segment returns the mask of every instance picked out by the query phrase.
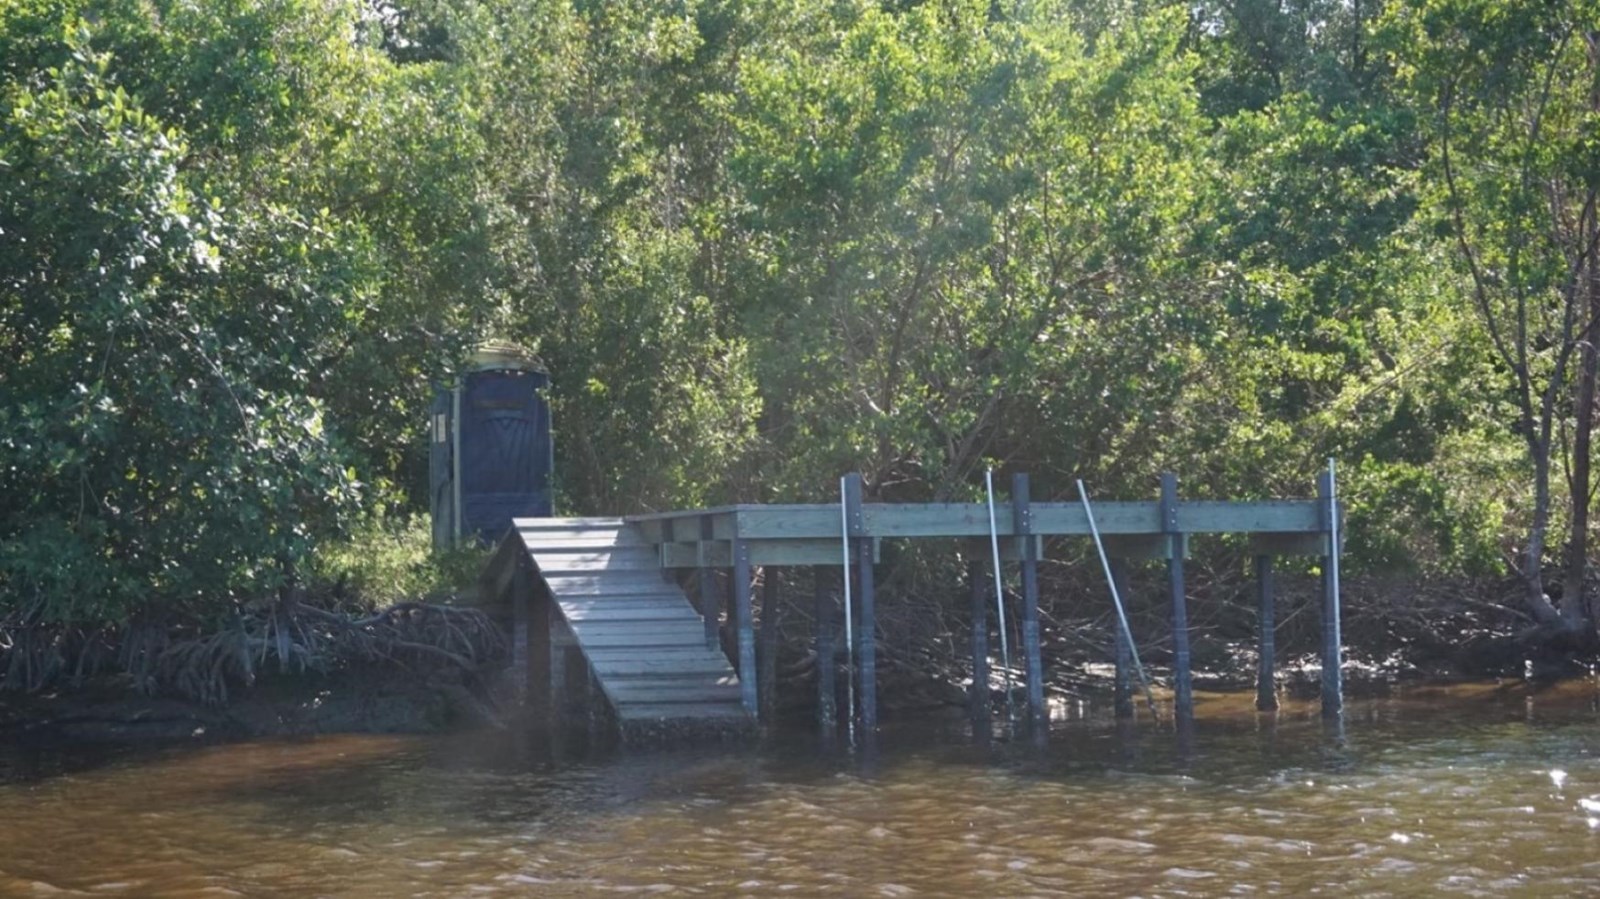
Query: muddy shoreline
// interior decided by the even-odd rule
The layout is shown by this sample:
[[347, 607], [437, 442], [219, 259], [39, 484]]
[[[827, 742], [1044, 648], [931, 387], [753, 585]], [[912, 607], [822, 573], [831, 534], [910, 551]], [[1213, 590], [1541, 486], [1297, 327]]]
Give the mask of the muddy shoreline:
[[[326, 674], [279, 675], [237, 692], [227, 704], [209, 704], [171, 696], [146, 696], [111, 681], [35, 694], [0, 692], [0, 741], [43, 745], [178, 743], [222, 743], [255, 739], [347, 733], [384, 734], [428, 734], [519, 726], [509, 703], [494, 696], [507, 692], [452, 671], [417, 672], [373, 664]], [[1549, 683], [1593, 675], [1589, 666], [1567, 656], [1507, 662], [1500, 671], [1454, 670], [1449, 665], [1383, 664], [1357, 658], [1346, 666], [1346, 690], [1353, 697], [1383, 695], [1410, 684], [1478, 681], [1488, 678]], [[958, 713], [967, 706], [967, 687], [954, 671], [914, 670], [896, 665], [881, 673], [880, 702], [886, 719]], [[1047, 693], [1053, 701], [1084, 704], [1091, 708], [1111, 704], [1111, 666], [1084, 661], [1054, 665]], [[814, 713], [814, 682], [805, 672], [782, 681], [778, 696], [778, 717], [792, 722]], [[1253, 666], [1225, 665], [1194, 672], [1197, 689], [1211, 693], [1253, 692]], [[1279, 671], [1279, 691], [1286, 696], [1315, 696], [1319, 674], [1313, 658], [1289, 660]], [[1167, 672], [1156, 670], [1157, 697], [1163, 697]], [[995, 691], [994, 701], [1003, 703], [1003, 692]]]

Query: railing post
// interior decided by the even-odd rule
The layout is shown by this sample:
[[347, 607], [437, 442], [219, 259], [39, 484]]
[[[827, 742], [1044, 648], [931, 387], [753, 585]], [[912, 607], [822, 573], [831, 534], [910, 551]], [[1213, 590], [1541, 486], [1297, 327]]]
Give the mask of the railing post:
[[857, 638], [858, 666], [860, 686], [860, 712], [863, 729], [869, 737], [877, 728], [875, 626], [875, 593], [873, 547], [871, 539], [866, 535], [863, 508], [863, 480], [860, 473], [852, 473], [846, 476], [846, 494], [847, 516], [853, 541], [859, 589], [859, 614], [860, 626]]
[[1030, 486], [1028, 473], [1015, 473], [1012, 482], [1013, 525], [1020, 551], [1022, 616], [1021, 626], [1027, 685], [1027, 698], [1030, 730], [1037, 739], [1047, 735], [1047, 717], [1044, 703], [1042, 655], [1038, 602], [1038, 582], [1037, 578], [1038, 544], [1034, 536], [1033, 519], [1030, 503]]
[[1170, 555], [1168, 560], [1169, 590], [1171, 604], [1174, 656], [1174, 687], [1176, 714], [1180, 722], [1192, 719], [1194, 710], [1192, 684], [1190, 639], [1185, 590], [1184, 567], [1185, 539], [1178, 522], [1177, 477], [1169, 472], [1161, 474], [1161, 498], [1160, 503], [1163, 533], [1168, 534]]

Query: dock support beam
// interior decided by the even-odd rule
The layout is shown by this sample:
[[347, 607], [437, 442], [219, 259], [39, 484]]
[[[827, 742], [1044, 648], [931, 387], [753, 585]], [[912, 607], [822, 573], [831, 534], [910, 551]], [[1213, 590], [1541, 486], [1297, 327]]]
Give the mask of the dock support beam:
[[519, 674], [526, 680], [529, 700], [527, 707], [536, 728], [548, 734], [554, 734], [559, 730], [557, 718], [561, 710], [560, 697], [552, 677], [559, 654], [555, 632], [558, 617], [553, 603], [542, 587], [533, 586], [531, 577], [527, 579], [530, 587], [525, 593], [524, 627], [528, 635], [527, 668]]
[[967, 571], [970, 591], [971, 627], [972, 683], [969, 692], [969, 709], [974, 737], [983, 740], [991, 736], [992, 720], [990, 678], [988, 661], [990, 637], [987, 612], [989, 595], [987, 567], [981, 560], [975, 558], [968, 560]]
[[1272, 711], [1278, 708], [1275, 680], [1275, 634], [1276, 622], [1275, 609], [1274, 558], [1269, 554], [1259, 554], [1254, 557], [1258, 606], [1258, 663], [1256, 708], [1261, 711]]
[[752, 608], [752, 586], [749, 544], [743, 539], [734, 539], [732, 548], [733, 562], [732, 574], [734, 597], [733, 617], [737, 644], [737, 669], [740, 682], [742, 705], [753, 715], [758, 713], [758, 678], [756, 666]]
[[1161, 475], [1161, 498], [1160, 503], [1163, 531], [1169, 536], [1171, 553], [1168, 560], [1169, 590], [1172, 609], [1174, 687], [1176, 715], [1180, 722], [1192, 719], [1194, 710], [1191, 665], [1191, 655], [1184, 573], [1185, 537], [1178, 527], [1177, 514], [1177, 479], [1175, 474], [1168, 472]]
[[864, 535], [865, 525], [863, 514], [863, 479], [859, 473], [851, 473], [846, 478], [846, 503], [854, 556], [854, 566], [858, 579], [859, 630], [856, 636], [858, 653], [860, 719], [864, 732], [869, 738], [877, 729], [874, 558], [872, 540]]
[[814, 635], [817, 671], [818, 704], [817, 709], [819, 729], [825, 741], [835, 740], [837, 729], [835, 642], [835, 631], [837, 619], [835, 603], [824, 568], [814, 567], [815, 630]]
[[570, 699], [567, 687], [568, 659], [571, 637], [563, 632], [562, 624], [552, 607], [547, 621], [550, 637], [550, 647], [548, 674], [549, 704], [551, 711], [550, 723], [553, 727], [565, 733], [568, 728]]
[[518, 708], [527, 709], [531, 696], [533, 661], [533, 643], [536, 638], [532, 631], [533, 610], [535, 599], [532, 580], [525, 561], [520, 555], [515, 563], [517, 568], [512, 575], [511, 588], [512, 628], [511, 662], [513, 695]]
[[1038, 543], [1033, 534], [1029, 476], [1025, 473], [1015, 473], [1012, 483], [1013, 525], [1018, 538], [1021, 564], [1021, 597], [1022, 603], [1021, 626], [1027, 685], [1028, 723], [1030, 732], [1037, 739], [1043, 739], [1047, 733], [1048, 725], [1044, 701], [1041, 639], [1039, 618], [1037, 565], [1038, 559]]
[[1339, 532], [1339, 511], [1331, 462], [1330, 468], [1318, 478], [1318, 506], [1327, 543], [1326, 554], [1322, 560], [1322, 666], [1321, 689], [1322, 713], [1324, 717], [1338, 717], [1342, 711], [1342, 651], [1339, 566], [1340, 559]]
[[781, 582], [778, 570], [770, 566], [762, 566], [762, 616], [757, 649], [757, 658], [759, 674], [759, 718], [762, 723], [771, 723], [776, 702], [777, 655], [779, 645], [778, 634]]
[[[1114, 714], [1117, 719], [1132, 719], [1135, 714], [1132, 679], [1132, 648], [1127, 634], [1114, 624]], [[1110, 557], [1109, 562], [1112, 578], [1119, 596], [1127, 597], [1127, 563], [1122, 557]]]

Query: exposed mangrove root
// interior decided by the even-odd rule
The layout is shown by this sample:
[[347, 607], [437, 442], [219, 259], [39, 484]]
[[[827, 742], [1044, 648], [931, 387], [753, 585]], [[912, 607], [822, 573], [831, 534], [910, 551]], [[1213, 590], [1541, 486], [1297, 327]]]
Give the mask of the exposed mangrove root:
[[87, 628], [47, 624], [24, 612], [0, 620], [0, 688], [33, 692], [110, 675], [124, 676], [134, 688], [146, 693], [169, 693], [212, 704], [226, 703], [231, 688], [252, 686], [263, 673], [327, 672], [353, 664], [391, 664], [419, 672], [446, 667], [470, 674], [495, 666], [505, 658], [505, 639], [487, 615], [478, 610], [407, 601], [369, 614], [354, 616], [308, 604], [291, 597], [240, 606], [231, 618], [218, 622], [139, 620], [122, 627]]

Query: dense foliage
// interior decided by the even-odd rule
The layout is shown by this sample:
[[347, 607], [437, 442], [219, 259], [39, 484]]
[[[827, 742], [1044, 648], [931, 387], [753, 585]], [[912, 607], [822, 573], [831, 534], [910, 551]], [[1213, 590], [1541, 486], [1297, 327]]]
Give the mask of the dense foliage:
[[490, 335], [531, 345], [552, 368], [562, 504], [571, 511], [612, 513], [731, 500], [824, 499], [842, 470], [863, 470], [876, 497], [969, 498], [987, 466], [1033, 473], [1036, 497], [1062, 498], [1082, 476], [1102, 495], [1149, 496], [1158, 470], [1178, 471], [1187, 496], [1298, 496], [1330, 455], [1346, 473], [1353, 571], [1375, 578], [1519, 579], [1518, 613], [1570, 632], [1592, 629], [1584, 580], [1600, 287], [1600, 10], [1592, 1], [1062, 0], [676, 0], [417, 0], [0, 0], [0, 613], [10, 625], [116, 626], [147, 619], [217, 620], [329, 570], [355, 528], [424, 511], [426, 401], [468, 345]]

